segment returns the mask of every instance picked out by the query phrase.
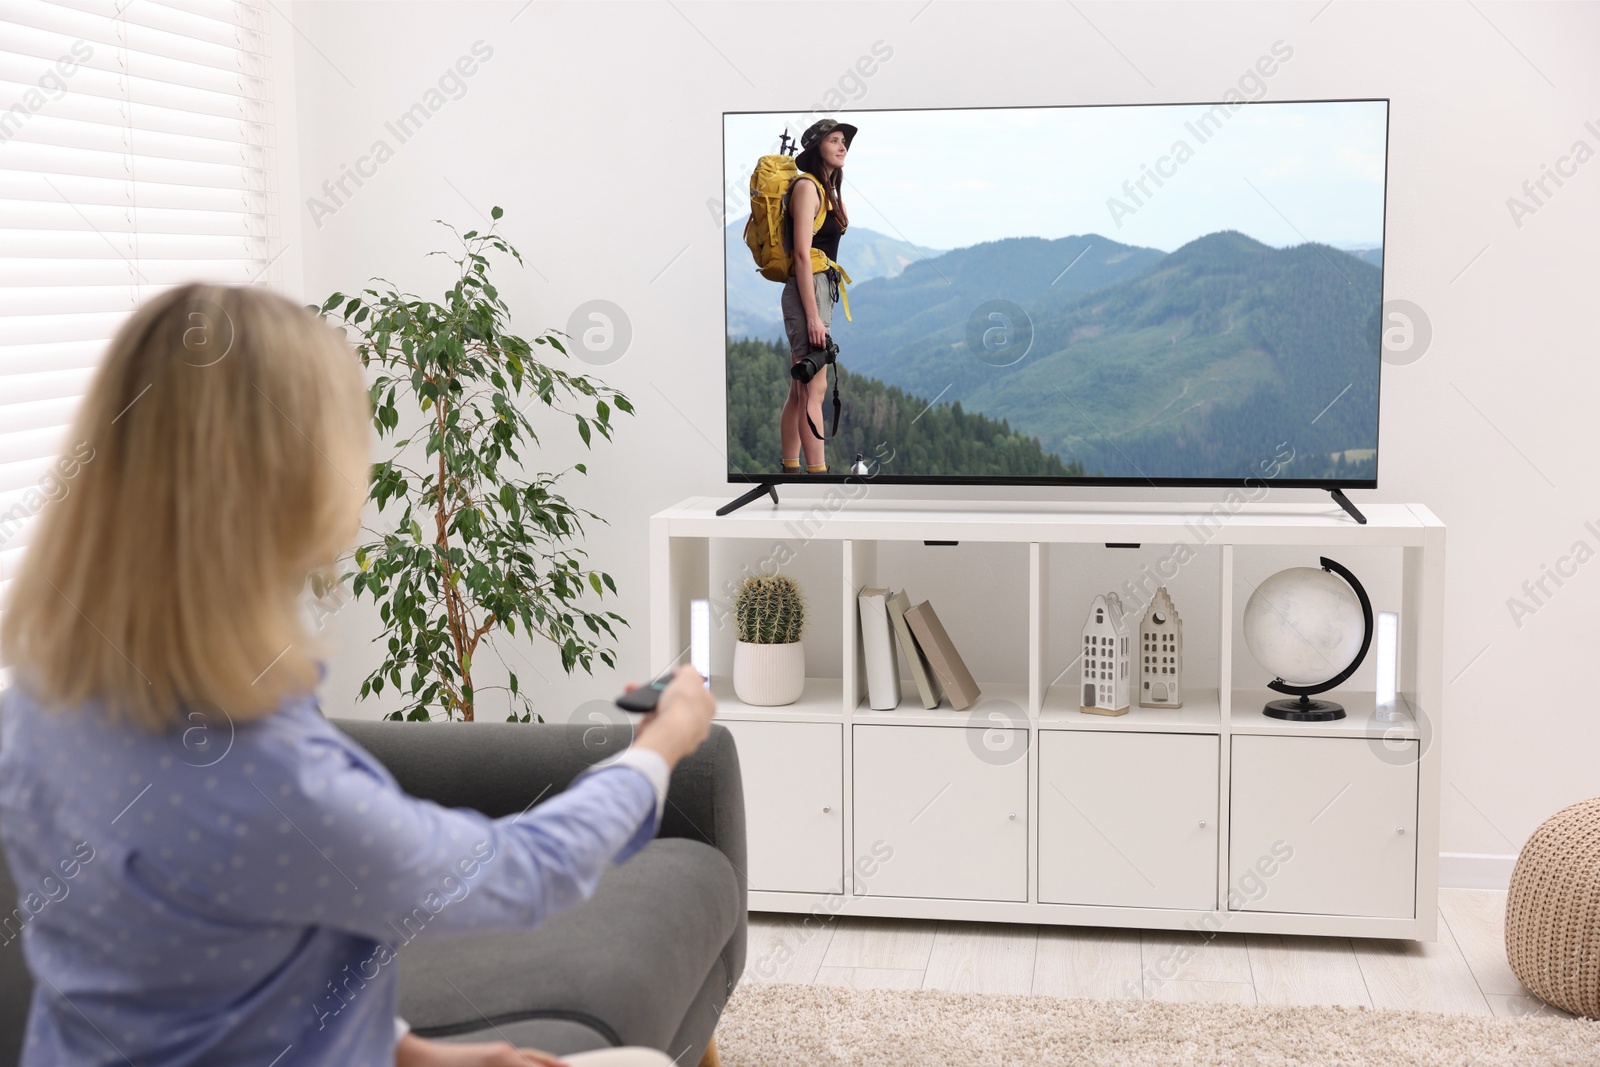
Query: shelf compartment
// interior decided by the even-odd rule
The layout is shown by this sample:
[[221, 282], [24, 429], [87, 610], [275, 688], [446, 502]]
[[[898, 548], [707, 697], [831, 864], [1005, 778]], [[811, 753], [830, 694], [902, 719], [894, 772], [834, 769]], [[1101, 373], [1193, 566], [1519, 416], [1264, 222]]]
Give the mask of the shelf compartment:
[[855, 879], [855, 896], [886, 896], [1022, 902], [1028, 899], [1028, 731], [1014, 730], [1015, 758], [995, 760], [980, 758], [976, 731], [856, 723], [853, 727], [853, 854], [882, 857], [882, 865], [870, 879]]
[[[1416, 916], [1418, 788], [1417, 759], [1378, 760], [1359, 737], [1326, 737], [1239, 736], [1232, 739], [1232, 818], [1229, 841], [1229, 910], [1360, 916], [1406, 919]], [[1403, 742], [1416, 750], [1418, 741]]]
[[725, 725], [733, 734], [738, 751], [748, 822], [764, 832], [748, 836], [748, 883], [751, 891], [843, 893], [844, 816], [843, 795], [843, 725], [836, 722], [787, 722], [728, 719]]
[[[1143, 736], [1127, 733], [1041, 729], [1039, 736], [1039, 817], [1038, 900], [1045, 903], [1211, 910], [1217, 902], [1219, 737], [1198, 735]], [[1160, 789], [1128, 789], [1132, 781], [1160, 782]]]
[[[906, 591], [911, 607], [928, 600], [957, 651], [983, 691], [980, 702], [997, 697], [991, 689], [1002, 689], [1026, 716], [1030, 707], [1026, 684], [1018, 697], [1011, 686], [984, 683], [984, 679], [1027, 679], [1030, 666], [1030, 589], [1032, 581], [1030, 546], [989, 541], [936, 546], [874, 541], [845, 541], [842, 560], [845, 704], [863, 716], [870, 712], [857, 594], [864, 586]], [[891, 643], [902, 684], [899, 708], [882, 712], [890, 715], [910, 709], [921, 715], [950, 716], [947, 696], [938, 710], [923, 710], [897, 634], [891, 630]]]
[[[1244, 638], [1244, 617], [1247, 605], [1261, 584], [1279, 571], [1294, 568], [1316, 569], [1321, 556], [1331, 558], [1352, 570], [1369, 596], [1373, 612], [1398, 612], [1403, 632], [1412, 622], [1403, 602], [1403, 552], [1399, 547], [1388, 545], [1327, 545], [1252, 546], [1235, 549], [1232, 592], [1233, 608], [1228, 624], [1232, 639], [1233, 658], [1231, 665], [1232, 689], [1264, 689], [1275, 673], [1255, 658]], [[1377, 648], [1370, 648], [1354, 674], [1343, 683], [1353, 691], [1376, 688]], [[1411, 686], [1403, 669], [1397, 681], [1403, 691]], [[1324, 677], [1336, 674], [1343, 664], [1330, 664]], [[1409, 638], [1404, 632], [1399, 636], [1402, 655]], [[1361, 614], [1355, 613], [1358, 628]]]
[[[1041, 545], [1040, 585], [1045, 597], [1037, 626], [1042, 646], [1040, 709], [1078, 714], [1085, 618], [1096, 596], [1116, 592], [1126, 614], [1130, 645], [1127, 656], [1130, 715], [1110, 718], [1136, 718], [1159, 725], [1167, 721], [1163, 715], [1141, 716], [1139, 712], [1186, 711], [1207, 699], [1215, 706], [1216, 692], [1224, 683], [1219, 676], [1224, 634], [1217, 622], [1228, 609], [1224, 577], [1231, 546], [1187, 541], [1175, 543], [1143, 542], [1132, 548], [1110, 548], [1103, 545]], [[1139, 639], [1141, 625], [1152, 600], [1159, 589], [1166, 588], [1184, 628], [1181, 677], [1183, 709], [1141, 709], [1143, 651]], [[1221, 720], [1218, 712], [1212, 712], [1212, 726]]]
[[[704, 591], [683, 590], [685, 599], [703, 595], [711, 601], [711, 674], [731, 675], [738, 637], [733, 610], [738, 588], [747, 577], [781, 575], [797, 582], [808, 610], [801, 640], [805, 648], [806, 674], [824, 678], [842, 676], [840, 627], [838, 603], [842, 593], [839, 555], [836, 546], [823, 543], [809, 543], [781, 552], [770, 543], [714, 538], [705, 544]], [[687, 660], [688, 635], [686, 630], [669, 654]]]
[[724, 675], [713, 675], [710, 688], [718, 703], [718, 718], [749, 721], [794, 721], [841, 722], [843, 718], [842, 682], [841, 678], [807, 677], [802, 695], [794, 704], [775, 706], [761, 706], [744, 704], [735, 694], [731, 677]]
[[[871, 710], [864, 694], [851, 714], [851, 722], [862, 724], [956, 726], [1007, 727], [1026, 728], [1029, 721], [1027, 714], [1028, 685], [1015, 683], [987, 682], [979, 679], [980, 696], [974, 705], [962, 712], [952, 708], [946, 696], [936, 709], [923, 709], [914, 685], [908, 682], [902, 683], [902, 698], [898, 707], [890, 710]], [[990, 719], [989, 712], [996, 712], [1001, 717]], [[987, 707], [996, 703], [1009, 706]]]
[[1324, 722], [1297, 722], [1271, 718], [1261, 712], [1268, 700], [1285, 699], [1285, 694], [1265, 689], [1235, 689], [1230, 696], [1230, 732], [1237, 734], [1388, 738], [1399, 740], [1419, 737], [1416, 715], [1405, 697], [1396, 697], [1396, 720], [1379, 720], [1376, 716], [1376, 695], [1372, 692], [1333, 690], [1321, 696], [1341, 704], [1346, 710], [1346, 718]]
[[1075, 685], [1057, 684], [1048, 691], [1038, 719], [1041, 728], [1118, 732], [1219, 733], [1221, 720], [1219, 694], [1216, 688], [1186, 691], [1183, 708], [1142, 708], [1135, 705], [1123, 716], [1107, 716], [1081, 712]]

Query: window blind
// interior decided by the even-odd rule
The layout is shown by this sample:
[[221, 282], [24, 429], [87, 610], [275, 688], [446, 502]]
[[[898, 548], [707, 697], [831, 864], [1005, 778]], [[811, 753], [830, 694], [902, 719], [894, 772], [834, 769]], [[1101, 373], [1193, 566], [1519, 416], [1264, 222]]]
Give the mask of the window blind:
[[196, 280], [230, 283], [276, 282], [277, 238], [266, 0], [0, 0], [0, 517], [0, 597], [6, 591], [29, 541], [33, 518], [51, 496], [71, 491], [71, 483], [52, 476], [56, 457], [73, 450], [65, 432], [111, 336], [136, 304], [175, 284]]

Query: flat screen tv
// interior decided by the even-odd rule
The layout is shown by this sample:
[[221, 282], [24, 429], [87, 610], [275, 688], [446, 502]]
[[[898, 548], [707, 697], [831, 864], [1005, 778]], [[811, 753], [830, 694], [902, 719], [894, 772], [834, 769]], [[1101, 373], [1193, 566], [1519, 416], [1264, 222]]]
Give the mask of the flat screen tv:
[[[762, 156], [791, 154], [817, 114], [724, 112], [727, 447], [729, 482], [837, 481], [865, 476], [890, 484], [1235, 486], [1374, 488], [1377, 482], [1388, 100], [859, 110], [831, 114], [851, 134], [838, 183], [839, 218], [823, 218], [837, 236], [836, 264], [849, 276], [827, 332], [839, 351], [820, 388], [795, 382], [792, 360], [811, 353], [804, 305], [792, 302], [786, 326], [783, 284], [764, 277], [746, 240], [752, 174]], [[824, 444], [825, 472], [807, 474], [808, 413], [788, 397], [821, 395], [820, 431], [832, 435], [834, 387], [842, 403], [836, 434]]]

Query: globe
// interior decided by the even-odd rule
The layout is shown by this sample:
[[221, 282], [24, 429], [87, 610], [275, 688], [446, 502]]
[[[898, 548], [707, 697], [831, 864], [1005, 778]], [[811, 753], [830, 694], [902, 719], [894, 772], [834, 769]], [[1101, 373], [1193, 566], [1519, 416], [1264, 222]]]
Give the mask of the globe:
[[1318, 568], [1296, 567], [1275, 573], [1259, 585], [1246, 604], [1242, 625], [1246, 644], [1257, 661], [1284, 682], [1295, 686], [1314, 686], [1341, 673], [1362, 651], [1365, 628], [1363, 610], [1353, 587], [1338, 575]]

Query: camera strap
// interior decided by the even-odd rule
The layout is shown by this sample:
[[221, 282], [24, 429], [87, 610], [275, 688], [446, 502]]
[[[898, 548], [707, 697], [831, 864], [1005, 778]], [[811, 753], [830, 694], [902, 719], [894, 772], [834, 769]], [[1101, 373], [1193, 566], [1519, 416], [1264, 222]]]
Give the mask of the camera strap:
[[833, 432], [825, 435], [811, 418], [808, 405], [805, 410], [806, 419], [811, 431], [816, 438], [826, 442], [837, 437], [840, 418], [841, 404], [838, 387], [840, 369], [837, 362], [831, 361], [823, 366], [822, 373], [826, 374], [828, 366], [833, 366], [832, 402], [833, 416]]

